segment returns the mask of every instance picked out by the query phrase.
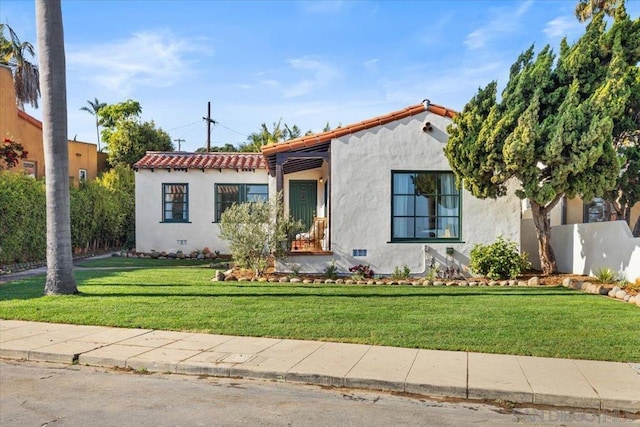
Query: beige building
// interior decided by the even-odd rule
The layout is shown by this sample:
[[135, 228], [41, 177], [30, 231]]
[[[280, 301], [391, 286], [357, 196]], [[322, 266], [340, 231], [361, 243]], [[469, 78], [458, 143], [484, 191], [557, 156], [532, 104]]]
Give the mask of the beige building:
[[[20, 143], [28, 153], [27, 158], [21, 160], [19, 165], [12, 170], [25, 171], [36, 178], [45, 177], [45, 167], [42, 128], [42, 122], [23, 111], [17, 108], [15, 91], [11, 71], [7, 66], [0, 66], [0, 135], [2, 139], [7, 138]], [[105, 169], [106, 154], [97, 152], [96, 144], [78, 141], [69, 141], [69, 174], [71, 182], [76, 183], [84, 179], [92, 180], [96, 178], [99, 172]]]

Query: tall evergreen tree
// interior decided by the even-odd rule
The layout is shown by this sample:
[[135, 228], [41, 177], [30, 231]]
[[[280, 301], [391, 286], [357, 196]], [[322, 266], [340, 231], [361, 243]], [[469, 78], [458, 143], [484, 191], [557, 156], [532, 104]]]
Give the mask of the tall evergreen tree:
[[614, 123], [620, 123], [625, 114], [632, 90], [631, 82], [640, 59], [640, 20], [630, 21], [622, 3], [617, 9], [612, 27], [607, 32], [603, 12], [596, 13], [584, 34], [572, 47], [563, 39], [557, 61], [548, 45], [534, 58], [533, 47], [524, 52], [512, 66], [508, 82], [498, 102], [496, 95], [496, 81], [478, 91], [449, 127], [450, 138], [445, 148], [445, 154], [460, 183], [477, 197], [498, 197], [504, 195], [511, 180], [516, 180], [522, 186], [515, 194], [530, 201], [537, 236], [543, 273], [553, 273], [558, 270], [550, 242], [550, 226], [548, 214], [563, 196], [574, 197], [579, 196], [586, 200], [602, 195], [612, 188], [619, 174], [620, 167], [613, 145]]

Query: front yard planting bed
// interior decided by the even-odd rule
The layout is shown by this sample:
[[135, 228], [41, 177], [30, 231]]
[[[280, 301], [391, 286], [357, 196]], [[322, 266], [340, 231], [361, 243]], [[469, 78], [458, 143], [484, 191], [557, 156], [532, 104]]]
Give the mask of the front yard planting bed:
[[212, 282], [213, 269], [197, 265], [163, 267], [149, 265], [145, 268], [114, 270], [76, 270], [79, 295], [43, 297], [44, 275], [0, 285], [0, 318], [77, 324], [131, 327], [238, 335], [334, 341], [416, 348], [632, 362], [640, 362], [640, 311], [637, 307], [599, 296], [557, 286], [522, 287], [394, 286], [264, 282]]

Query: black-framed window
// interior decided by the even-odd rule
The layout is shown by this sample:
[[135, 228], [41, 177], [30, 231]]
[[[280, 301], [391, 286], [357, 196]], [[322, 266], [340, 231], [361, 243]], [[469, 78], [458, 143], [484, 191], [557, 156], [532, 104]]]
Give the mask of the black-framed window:
[[162, 184], [163, 200], [163, 222], [189, 222], [188, 211], [188, 184], [180, 183]]
[[461, 191], [456, 187], [455, 176], [452, 172], [420, 171], [392, 171], [392, 241], [431, 241], [435, 240], [452, 241], [459, 241], [461, 237]]
[[592, 201], [588, 203], [584, 203], [583, 222], [588, 223], [601, 222], [610, 220], [611, 215], [608, 204], [604, 200], [603, 198], [595, 197]]
[[268, 201], [268, 184], [215, 184], [215, 221], [219, 222], [223, 212], [234, 204], [238, 204], [248, 202]]

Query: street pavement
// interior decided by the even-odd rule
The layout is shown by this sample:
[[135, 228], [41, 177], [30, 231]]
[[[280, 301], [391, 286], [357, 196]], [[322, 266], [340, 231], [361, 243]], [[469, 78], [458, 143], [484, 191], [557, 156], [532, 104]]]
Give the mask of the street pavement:
[[0, 358], [130, 369], [140, 371], [219, 377], [268, 379], [282, 382], [411, 393], [426, 396], [496, 401], [632, 413], [640, 413], [640, 364], [429, 350], [327, 342], [234, 336], [167, 331], [58, 324], [9, 320], [0, 320]]

